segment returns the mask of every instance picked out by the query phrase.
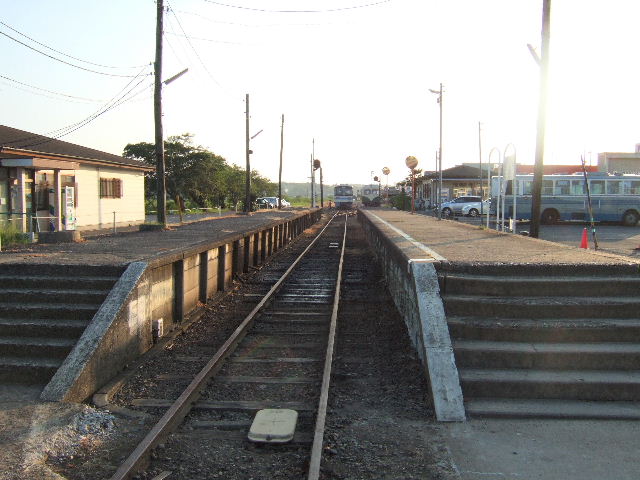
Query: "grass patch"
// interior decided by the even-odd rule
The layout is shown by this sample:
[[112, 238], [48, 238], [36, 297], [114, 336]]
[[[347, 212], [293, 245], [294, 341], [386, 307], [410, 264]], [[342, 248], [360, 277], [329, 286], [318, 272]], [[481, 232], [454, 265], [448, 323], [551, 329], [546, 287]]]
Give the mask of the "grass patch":
[[20, 244], [25, 244], [29, 243], [29, 239], [27, 235], [20, 231], [15, 225], [8, 223], [0, 224], [0, 239], [2, 247]]

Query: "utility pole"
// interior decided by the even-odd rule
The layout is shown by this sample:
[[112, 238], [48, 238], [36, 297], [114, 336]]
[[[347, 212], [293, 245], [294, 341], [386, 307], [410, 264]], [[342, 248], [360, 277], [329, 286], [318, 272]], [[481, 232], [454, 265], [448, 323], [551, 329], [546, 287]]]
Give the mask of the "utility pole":
[[323, 182], [322, 167], [320, 167], [320, 207], [322, 210], [324, 206], [323, 191]]
[[165, 169], [162, 118], [162, 53], [163, 17], [164, 9], [163, 0], [157, 0], [156, 50], [155, 62], [154, 109], [155, 139], [156, 172], [157, 188], [157, 194], [156, 198], [157, 208], [157, 219], [158, 223], [165, 227], [167, 222], [166, 217], [166, 194]]
[[246, 110], [245, 114], [246, 132], [245, 138], [246, 144], [246, 161], [245, 184], [245, 202], [243, 211], [246, 213], [251, 213], [251, 204], [250, 191], [251, 185], [250, 154], [252, 153], [250, 149], [250, 144], [249, 121], [250, 117], [249, 110], [249, 95], [247, 92], [246, 97]]
[[549, 51], [550, 35], [550, 16], [551, 0], [543, 0], [542, 31], [541, 57], [540, 62], [539, 99], [537, 125], [536, 147], [532, 193], [532, 199], [530, 229], [529, 235], [534, 238], [538, 238], [541, 215], [541, 196], [544, 167], [544, 151], [546, 119], [546, 103], [548, 84]]
[[442, 196], [442, 154], [443, 124], [443, 86], [440, 82], [439, 90], [429, 89], [430, 92], [438, 95], [437, 102], [439, 105], [439, 139], [438, 160], [439, 182], [439, 189], [437, 201], [437, 205], [438, 213], [437, 218], [440, 220], [442, 217], [441, 207], [440, 207]]
[[311, 208], [315, 208], [315, 172], [314, 168], [315, 146], [315, 140], [313, 137], [312, 142], [312, 152], [310, 162], [310, 167], [311, 189]]
[[281, 209], [282, 207], [281, 198], [282, 200], [282, 182], [281, 180], [282, 176], [283, 154], [283, 142], [284, 114], [282, 114], [281, 121], [281, 130], [280, 145], [279, 168], [278, 194], [278, 208]]
[[479, 120], [478, 125], [478, 133], [479, 155], [479, 162], [480, 172], [479, 176], [480, 184], [480, 196], [481, 200], [480, 211], [480, 215], [482, 218], [483, 210], [484, 194], [483, 190], [482, 159], [482, 146], [481, 127], [481, 123]]

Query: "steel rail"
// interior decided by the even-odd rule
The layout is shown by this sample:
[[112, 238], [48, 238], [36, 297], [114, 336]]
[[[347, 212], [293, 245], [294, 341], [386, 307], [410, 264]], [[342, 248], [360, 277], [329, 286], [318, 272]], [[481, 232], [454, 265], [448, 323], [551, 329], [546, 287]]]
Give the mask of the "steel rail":
[[258, 304], [245, 318], [232, 334], [186, 388], [138, 445], [130, 455], [121, 465], [111, 478], [111, 480], [127, 480], [132, 478], [148, 459], [152, 449], [156, 446], [181, 423], [199, 397], [202, 389], [221, 367], [224, 360], [231, 354], [253, 324], [254, 319], [257, 314], [278, 290], [284, 281], [321, 236], [338, 214], [334, 215], [316, 237], [296, 259]]
[[340, 259], [337, 276], [336, 286], [327, 347], [322, 381], [321, 392], [315, 426], [314, 435], [308, 474], [308, 480], [318, 480], [320, 475], [320, 468], [328, 399], [329, 390], [336, 332], [338, 311], [340, 299], [342, 273], [346, 244], [346, 240], [348, 221], [348, 215], [345, 214], [345, 221], [342, 246]]

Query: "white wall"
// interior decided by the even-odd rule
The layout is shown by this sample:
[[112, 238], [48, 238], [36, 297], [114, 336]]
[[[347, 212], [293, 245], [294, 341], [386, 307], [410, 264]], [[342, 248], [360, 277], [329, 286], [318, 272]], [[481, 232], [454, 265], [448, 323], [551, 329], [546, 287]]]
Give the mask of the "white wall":
[[[75, 172], [75, 178], [78, 188], [78, 193], [76, 209], [77, 226], [78, 230], [93, 228], [112, 228], [115, 210], [116, 223], [118, 226], [143, 223], [145, 219], [144, 204], [144, 172], [107, 167], [98, 167], [82, 165]], [[99, 191], [100, 178], [118, 178], [122, 180], [122, 198], [99, 198]]]

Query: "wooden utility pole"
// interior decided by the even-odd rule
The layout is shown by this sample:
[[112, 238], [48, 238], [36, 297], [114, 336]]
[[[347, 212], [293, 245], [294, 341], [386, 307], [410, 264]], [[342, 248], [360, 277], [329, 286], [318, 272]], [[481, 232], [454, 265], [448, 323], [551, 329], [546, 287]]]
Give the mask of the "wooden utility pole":
[[162, 46], [163, 24], [163, 13], [164, 11], [163, 0], [157, 0], [156, 52], [155, 61], [154, 112], [155, 136], [156, 172], [157, 188], [157, 222], [163, 226], [166, 226], [166, 194], [165, 169], [162, 118], [162, 82], [161, 78], [162, 74]]
[[532, 193], [532, 199], [530, 229], [529, 236], [537, 238], [539, 235], [539, 228], [541, 217], [541, 196], [543, 176], [546, 117], [546, 103], [548, 84], [549, 51], [550, 35], [550, 16], [551, 0], [543, 0], [542, 31], [542, 37], [539, 82], [539, 99], [537, 125], [536, 147]]
[[482, 217], [483, 211], [484, 199], [483, 182], [482, 159], [482, 150], [481, 123], [479, 120], [478, 125], [478, 133], [479, 155], [479, 166], [480, 172], [479, 176], [480, 184], [480, 193], [481, 201], [480, 210], [480, 214]]
[[251, 152], [250, 147], [250, 138], [249, 127], [250, 129], [249, 121], [250, 117], [249, 110], [249, 94], [246, 94], [246, 110], [245, 114], [246, 126], [246, 133], [245, 138], [246, 142], [246, 161], [245, 184], [245, 198], [244, 207], [243, 211], [247, 213], [251, 212], [251, 195], [250, 197], [251, 181], [250, 156]]
[[283, 138], [284, 118], [284, 114], [282, 114], [281, 121], [281, 132], [280, 145], [279, 168], [278, 194], [278, 208], [281, 209], [282, 207], [282, 185], [281, 185], [283, 158]]
[[315, 145], [315, 140], [313, 137], [312, 142], [312, 152], [310, 162], [310, 167], [311, 189], [311, 208], [315, 208], [315, 172], [314, 167]]
[[322, 167], [319, 168], [320, 172], [320, 208], [322, 209], [324, 208], [323, 189], [323, 182]]

